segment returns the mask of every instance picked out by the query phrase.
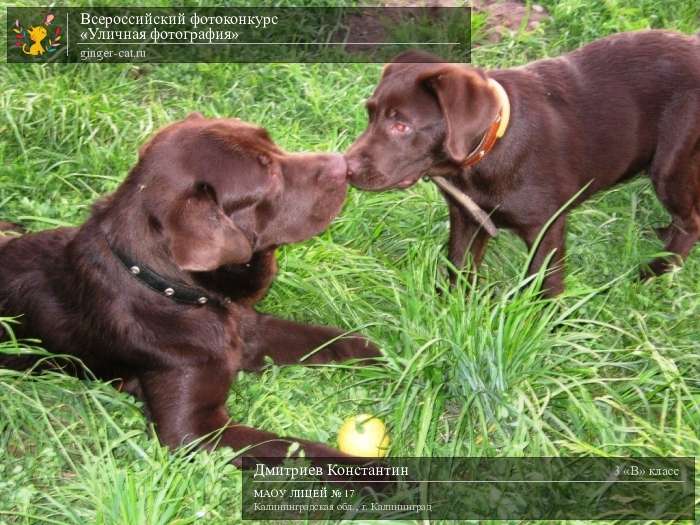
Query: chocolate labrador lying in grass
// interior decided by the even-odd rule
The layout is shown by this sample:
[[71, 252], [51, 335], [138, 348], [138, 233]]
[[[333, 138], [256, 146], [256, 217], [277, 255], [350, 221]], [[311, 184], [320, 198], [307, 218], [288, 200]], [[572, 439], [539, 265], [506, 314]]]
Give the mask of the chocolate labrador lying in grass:
[[[0, 237], [0, 316], [19, 316], [16, 337], [40, 339], [47, 350], [80, 358], [99, 379], [119, 380], [123, 387], [143, 400], [162, 443], [175, 447], [223, 429], [217, 443], [237, 449], [252, 447], [245, 455], [256, 458], [285, 456], [291, 443], [298, 442], [307, 457], [343, 457], [339, 451], [320, 444], [276, 435], [230, 422], [226, 407], [229, 389], [238, 370], [260, 370], [266, 355], [278, 364], [316, 364], [351, 358], [372, 358], [380, 355], [376, 346], [360, 336], [343, 336], [338, 329], [300, 324], [257, 313], [252, 306], [264, 296], [276, 273], [275, 247], [304, 240], [323, 231], [341, 209], [346, 193], [346, 163], [340, 154], [287, 154], [274, 145], [263, 129], [235, 120], [203, 118], [196, 113], [184, 121], [166, 127], [141, 149], [138, 162], [117, 192], [97, 203], [89, 219], [80, 228], [63, 228], [15, 237]], [[0, 356], [0, 365], [24, 370], [36, 362], [26, 357]]]
[[[700, 39], [666, 31], [644, 31], [611, 36], [554, 59], [540, 60], [522, 67], [488, 71], [466, 65], [448, 64], [429, 54], [410, 52], [399, 56], [385, 68], [378, 86], [367, 103], [369, 126], [346, 153], [352, 185], [367, 191], [409, 187], [425, 175], [447, 179], [488, 213], [497, 227], [512, 229], [531, 248], [545, 225], [572, 197], [585, 188], [573, 204], [580, 203], [593, 194], [647, 170], [657, 194], [671, 216], [671, 223], [658, 231], [672, 257], [653, 260], [644, 275], [660, 274], [687, 256], [700, 235]], [[443, 192], [448, 203], [450, 221], [449, 260], [459, 269], [469, 249], [475, 268], [481, 260], [490, 235], [458, 204], [453, 195]], [[550, 296], [564, 290], [563, 258], [567, 209], [553, 221], [535, 250], [529, 271], [536, 272], [554, 251], [543, 287]]]

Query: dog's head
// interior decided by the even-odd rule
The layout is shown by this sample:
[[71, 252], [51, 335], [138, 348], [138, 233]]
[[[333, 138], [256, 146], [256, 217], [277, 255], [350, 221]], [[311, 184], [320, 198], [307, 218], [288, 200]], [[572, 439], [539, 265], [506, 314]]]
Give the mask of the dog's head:
[[439, 58], [425, 53], [407, 52], [397, 57], [385, 67], [380, 81], [372, 96], [366, 102], [369, 118], [368, 127], [346, 153], [351, 184], [361, 189], [378, 190], [409, 187], [433, 170], [455, 172], [498, 114], [499, 102], [483, 72], [467, 66], [443, 63]]
[[163, 244], [180, 270], [198, 272], [211, 271], [224, 265], [245, 263], [258, 251], [307, 239], [323, 231], [342, 208], [347, 188], [347, 169], [343, 156], [335, 154], [287, 154], [274, 144], [264, 129], [235, 119], [209, 119], [195, 113], [185, 120], [163, 129], [140, 150], [139, 161], [113, 199], [138, 207], [148, 236]]

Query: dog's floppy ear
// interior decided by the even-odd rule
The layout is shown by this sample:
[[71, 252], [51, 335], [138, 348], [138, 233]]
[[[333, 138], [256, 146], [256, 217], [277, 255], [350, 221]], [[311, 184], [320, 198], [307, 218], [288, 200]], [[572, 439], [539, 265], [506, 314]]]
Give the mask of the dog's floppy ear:
[[497, 114], [499, 101], [488, 83], [488, 79], [477, 71], [450, 64], [440, 64], [432, 67], [418, 76], [418, 81], [427, 87], [437, 98], [446, 126], [445, 149], [450, 158], [457, 163], [464, 162], [472, 146], [486, 131]]
[[383, 66], [381, 78], [382, 80], [391, 75], [403, 66], [409, 65], [417, 63], [421, 64], [436, 63], [444, 63], [444, 61], [438, 56], [419, 50], [409, 50], [404, 52], [403, 52], [393, 58], [392, 61]]
[[208, 184], [199, 183], [185, 193], [170, 211], [168, 218], [166, 235], [169, 239], [170, 251], [175, 262], [182, 270], [197, 272], [211, 271], [227, 264], [237, 264], [249, 261], [253, 253], [253, 248], [249, 240], [217, 204], [214, 190]]

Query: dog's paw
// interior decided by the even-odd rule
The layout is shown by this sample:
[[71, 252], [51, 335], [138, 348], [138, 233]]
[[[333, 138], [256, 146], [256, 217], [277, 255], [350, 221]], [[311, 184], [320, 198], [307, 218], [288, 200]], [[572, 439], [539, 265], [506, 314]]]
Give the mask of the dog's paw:
[[377, 363], [379, 358], [382, 354], [379, 348], [365, 337], [358, 335], [351, 335], [342, 337], [315, 351], [301, 361], [302, 363], [311, 365], [324, 364], [331, 362], [341, 362], [349, 360], [358, 360], [358, 364], [365, 365]]
[[682, 264], [682, 261], [675, 257], [661, 257], [654, 260], [641, 268], [639, 276], [640, 280], [647, 281], [659, 276], [676, 268]]
[[362, 360], [362, 364], [373, 364], [377, 362], [377, 358], [381, 357], [382, 353], [378, 346], [363, 336], [353, 336], [337, 342], [333, 347], [333, 361], [343, 361], [351, 359], [355, 359]]

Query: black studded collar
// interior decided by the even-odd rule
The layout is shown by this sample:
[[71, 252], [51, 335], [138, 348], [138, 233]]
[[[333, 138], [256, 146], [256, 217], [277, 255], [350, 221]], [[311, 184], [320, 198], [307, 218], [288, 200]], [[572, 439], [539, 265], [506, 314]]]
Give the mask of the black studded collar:
[[222, 300], [214, 296], [200, 288], [194, 287], [187, 284], [168, 280], [147, 266], [139, 263], [130, 257], [114, 248], [108, 243], [110, 249], [114, 255], [123, 265], [128, 272], [136, 279], [156, 292], [171, 299], [172, 301], [183, 304], [201, 307], [207, 305], [211, 305], [223, 308], [231, 301], [227, 298]]

